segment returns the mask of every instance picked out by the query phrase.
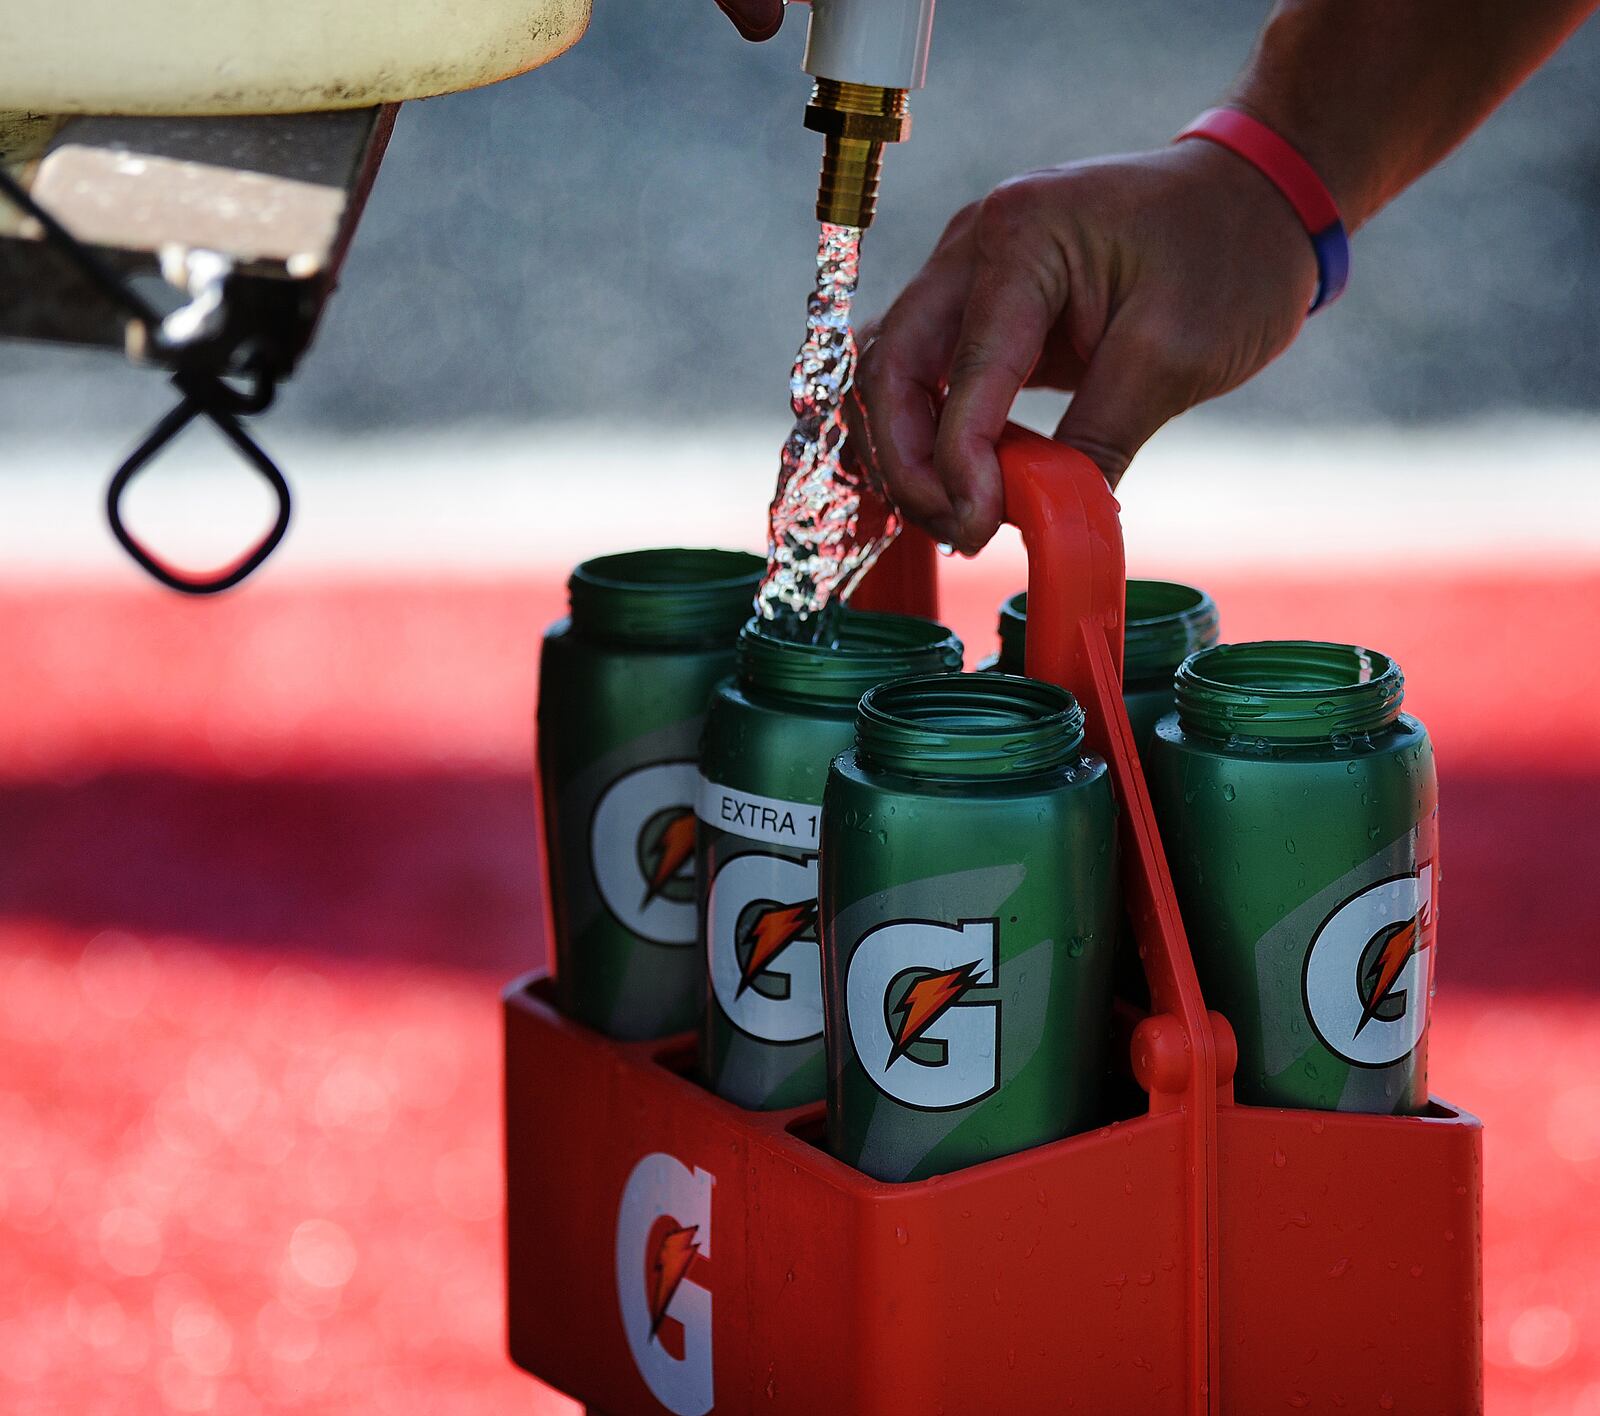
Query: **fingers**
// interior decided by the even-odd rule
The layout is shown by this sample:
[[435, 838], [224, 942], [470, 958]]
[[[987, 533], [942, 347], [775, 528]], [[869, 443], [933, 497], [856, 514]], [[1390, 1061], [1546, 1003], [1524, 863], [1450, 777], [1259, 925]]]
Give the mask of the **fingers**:
[[717, 5], [729, 18], [745, 39], [758, 42], [772, 38], [781, 28], [784, 13], [783, 0], [716, 0]]
[[998, 188], [984, 203], [977, 223], [975, 272], [950, 365], [948, 392], [938, 424], [933, 460], [935, 474], [951, 504], [956, 534], [948, 539], [965, 553], [975, 553], [995, 534], [1003, 515], [1003, 491], [995, 447], [1017, 394], [1026, 383], [1068, 298], [1066, 268], [1054, 243], [1045, 238], [1024, 184]]
[[1093, 354], [1054, 437], [1091, 457], [1114, 488], [1139, 449], [1168, 421], [1200, 400], [1196, 376], [1189, 371], [1173, 338], [1162, 336], [1163, 323], [1153, 314], [1131, 303], [1114, 319]]
[[864, 341], [856, 388], [865, 410], [878, 474], [902, 511], [940, 540], [956, 542], [959, 530], [953, 506], [933, 466], [939, 411], [950, 360], [958, 335], [972, 277], [972, 230], [976, 209], [968, 208], [954, 217], [930, 259]]

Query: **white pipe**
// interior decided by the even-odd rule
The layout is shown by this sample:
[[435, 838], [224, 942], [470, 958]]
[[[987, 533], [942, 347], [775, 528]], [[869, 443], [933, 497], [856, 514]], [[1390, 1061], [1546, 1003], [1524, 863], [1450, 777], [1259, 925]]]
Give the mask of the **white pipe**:
[[840, 82], [903, 90], [920, 89], [924, 84], [936, 0], [812, 0], [804, 68], [811, 76]]

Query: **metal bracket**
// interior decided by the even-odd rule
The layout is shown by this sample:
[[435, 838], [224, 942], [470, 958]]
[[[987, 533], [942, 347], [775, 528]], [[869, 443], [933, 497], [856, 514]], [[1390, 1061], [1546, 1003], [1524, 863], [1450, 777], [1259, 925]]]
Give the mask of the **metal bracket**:
[[[131, 359], [171, 369], [181, 400], [154, 426], [111, 478], [106, 501], [110, 529], [131, 557], [162, 584], [187, 594], [213, 594], [238, 584], [262, 564], [282, 540], [291, 516], [291, 494], [281, 471], [238, 420], [265, 409], [311, 339], [348, 247], [389, 138], [398, 104], [354, 111], [240, 118], [81, 118], [0, 127], [0, 140], [26, 141], [28, 151], [0, 151], [0, 194], [20, 215], [0, 207], [0, 299], [0, 335], [123, 348]], [[268, 534], [234, 563], [210, 574], [192, 575], [166, 564], [131, 533], [120, 511], [125, 489], [196, 417], [208, 418], [277, 496], [278, 514]], [[133, 277], [156, 273], [188, 300], [164, 312], [138, 291]], [[242, 391], [224, 378], [245, 378]]]

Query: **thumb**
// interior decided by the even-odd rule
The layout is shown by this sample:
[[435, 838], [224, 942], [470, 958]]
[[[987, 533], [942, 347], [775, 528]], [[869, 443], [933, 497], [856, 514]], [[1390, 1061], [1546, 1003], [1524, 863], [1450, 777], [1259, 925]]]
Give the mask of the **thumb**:
[[1093, 353], [1054, 437], [1086, 454], [1098, 465], [1114, 489], [1136, 453], [1165, 423], [1200, 400], [1191, 393], [1193, 382], [1179, 371], [1163, 340], [1152, 335], [1151, 326], [1125, 313], [1110, 325]]

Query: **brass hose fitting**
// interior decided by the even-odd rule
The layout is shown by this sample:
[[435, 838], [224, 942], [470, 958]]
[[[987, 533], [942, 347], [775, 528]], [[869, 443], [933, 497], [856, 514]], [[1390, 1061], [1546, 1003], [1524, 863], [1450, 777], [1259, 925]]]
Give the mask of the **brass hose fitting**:
[[819, 222], [864, 228], [870, 225], [875, 213], [884, 143], [904, 141], [911, 129], [907, 90], [818, 79], [805, 113], [805, 127], [823, 134], [825, 142], [816, 209]]

